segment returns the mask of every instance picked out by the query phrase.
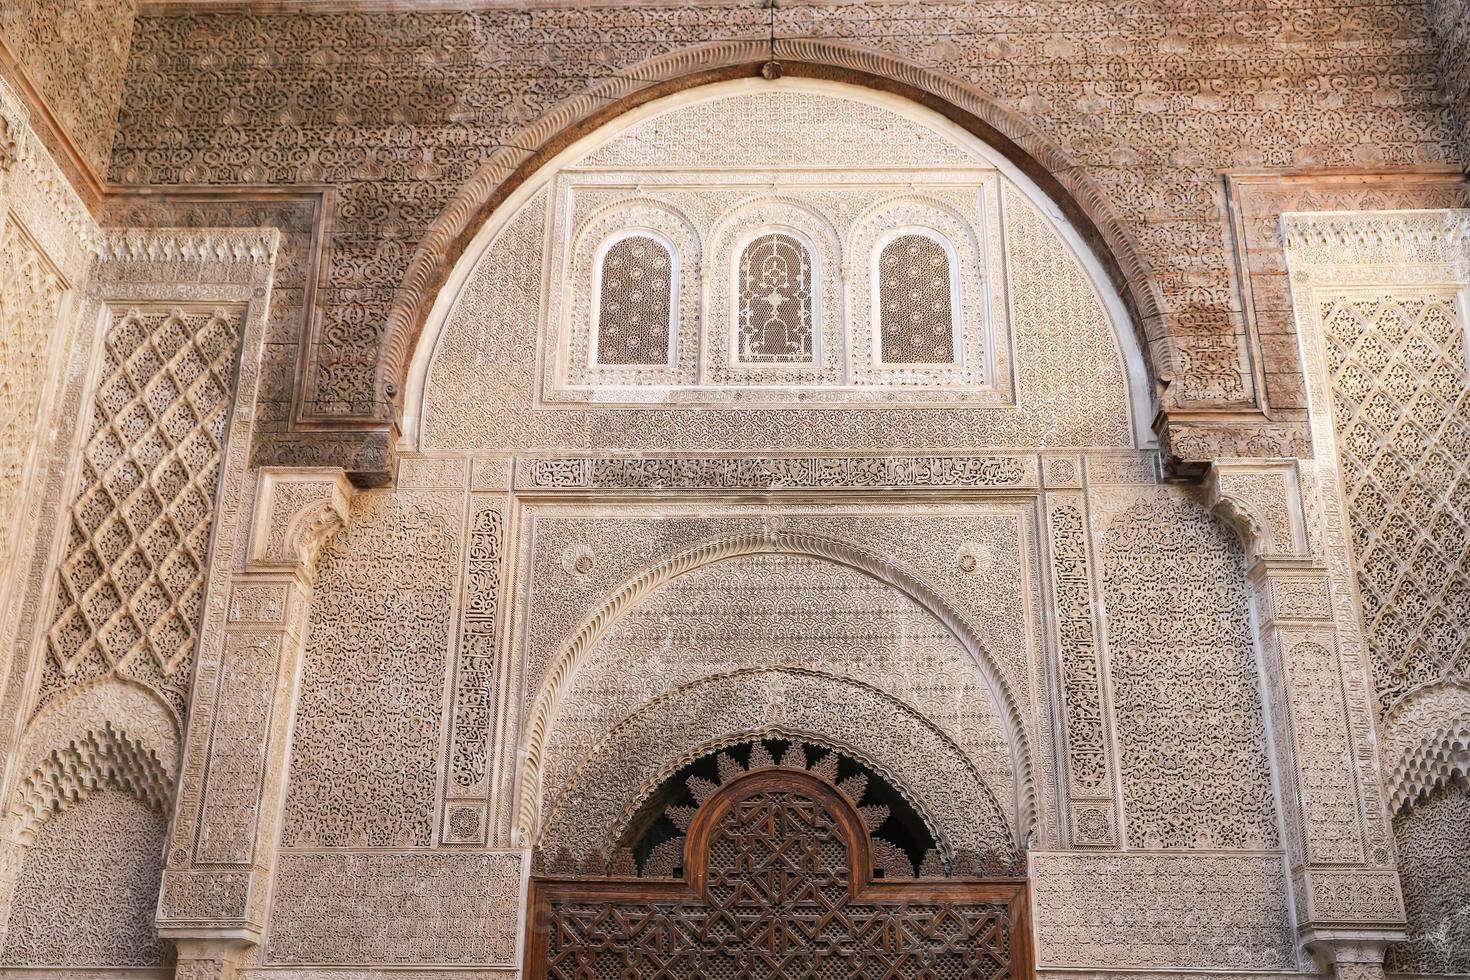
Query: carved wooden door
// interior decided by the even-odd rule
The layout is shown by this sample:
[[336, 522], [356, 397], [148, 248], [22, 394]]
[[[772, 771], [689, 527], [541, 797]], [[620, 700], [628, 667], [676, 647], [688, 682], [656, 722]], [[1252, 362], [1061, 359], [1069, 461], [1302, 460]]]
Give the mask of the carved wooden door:
[[1024, 880], [873, 880], [869, 835], [855, 806], [832, 785], [810, 772], [773, 768], [752, 770], [727, 783], [703, 803], [688, 829], [683, 879], [659, 881], [629, 877], [535, 877], [531, 887], [526, 976], [532, 980], [766, 980], [808, 978], [840, 980], [991, 980], [1031, 978], [1032, 966]]

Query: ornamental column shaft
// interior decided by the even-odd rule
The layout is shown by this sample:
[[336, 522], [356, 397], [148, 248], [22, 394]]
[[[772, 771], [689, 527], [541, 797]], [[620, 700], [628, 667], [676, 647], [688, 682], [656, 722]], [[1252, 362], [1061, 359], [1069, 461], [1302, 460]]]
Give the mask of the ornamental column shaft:
[[1314, 546], [1303, 502], [1300, 472], [1296, 460], [1240, 460], [1217, 460], [1207, 476], [1206, 487], [1212, 506], [1245, 540], [1252, 599], [1299, 936], [1304, 947], [1341, 977], [1382, 974], [1383, 949], [1404, 937], [1405, 914], [1376, 754], [1367, 668], [1353, 646], [1342, 642], [1333, 588], [1319, 543]]
[[228, 582], [210, 586], [210, 600], [227, 602], [225, 634], [217, 663], [203, 660], [195, 681], [193, 711], [156, 920], [159, 934], [179, 942], [179, 975], [197, 979], [230, 977], [241, 953], [261, 940], [288, 775], [291, 725], [299, 680], [316, 556], [323, 542], [345, 523], [353, 490], [341, 469], [269, 468], [260, 470], [246, 555]]

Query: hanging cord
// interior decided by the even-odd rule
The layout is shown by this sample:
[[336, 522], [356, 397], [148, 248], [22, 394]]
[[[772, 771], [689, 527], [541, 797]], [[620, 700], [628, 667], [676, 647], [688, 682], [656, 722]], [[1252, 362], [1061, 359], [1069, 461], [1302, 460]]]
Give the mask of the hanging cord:
[[779, 0], [764, 0], [764, 5], [769, 12], [768, 20], [769, 38], [768, 61], [762, 66], [761, 75], [768, 80], [775, 80], [782, 77], [783, 69], [776, 57], [775, 45], [776, 41], [775, 30], [775, 17]]

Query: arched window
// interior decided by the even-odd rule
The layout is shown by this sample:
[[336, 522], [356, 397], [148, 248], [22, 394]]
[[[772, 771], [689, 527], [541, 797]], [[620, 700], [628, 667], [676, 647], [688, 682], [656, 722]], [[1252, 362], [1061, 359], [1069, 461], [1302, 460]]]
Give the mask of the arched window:
[[648, 234], [631, 234], [617, 240], [605, 250], [599, 268], [600, 282], [595, 363], [605, 365], [632, 366], [667, 366], [670, 362], [676, 271], [670, 247]]
[[814, 287], [816, 271], [813, 256], [807, 246], [790, 234], [773, 232], [758, 236], [746, 246], [740, 255], [738, 271], [739, 288], [736, 359], [746, 364], [808, 364], [813, 362], [816, 312]]
[[878, 260], [877, 280], [880, 353], [880, 361], [890, 364], [953, 364], [955, 360], [955, 277], [949, 251], [938, 238], [926, 233], [905, 233], [894, 238], [881, 249]]

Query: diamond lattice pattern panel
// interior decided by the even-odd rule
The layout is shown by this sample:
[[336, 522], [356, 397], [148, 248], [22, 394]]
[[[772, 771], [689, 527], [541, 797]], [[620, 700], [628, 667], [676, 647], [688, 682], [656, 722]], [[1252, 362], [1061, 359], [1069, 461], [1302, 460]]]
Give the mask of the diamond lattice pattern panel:
[[239, 314], [225, 311], [135, 310], [116, 315], [107, 332], [81, 463], [80, 479], [70, 517], [66, 556], [61, 566], [40, 705], [77, 681], [114, 671], [157, 689], [179, 712], [183, 710], [202, 602], [206, 560], [241, 326]]
[[1447, 675], [1470, 676], [1470, 402], [1464, 345], [1465, 327], [1451, 294], [1407, 297], [1338, 297], [1325, 301], [1322, 311], [1326, 357], [1332, 385], [1334, 423], [1379, 707], [1384, 713], [1415, 687]]

